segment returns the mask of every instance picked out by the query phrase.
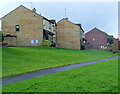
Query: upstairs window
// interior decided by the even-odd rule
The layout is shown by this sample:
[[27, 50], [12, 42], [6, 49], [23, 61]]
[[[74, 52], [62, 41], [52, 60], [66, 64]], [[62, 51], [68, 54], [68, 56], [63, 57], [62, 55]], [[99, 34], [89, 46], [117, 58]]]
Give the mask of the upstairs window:
[[46, 22], [47, 21], [43, 20], [43, 24], [45, 27]]
[[56, 30], [56, 26], [54, 24], [54, 32]]
[[16, 31], [20, 31], [20, 26], [18, 25], [16, 25], [15, 29], [16, 27]]
[[95, 38], [93, 38], [93, 41], [95, 41]]
[[51, 23], [49, 23], [49, 29], [53, 28], [52, 27]]

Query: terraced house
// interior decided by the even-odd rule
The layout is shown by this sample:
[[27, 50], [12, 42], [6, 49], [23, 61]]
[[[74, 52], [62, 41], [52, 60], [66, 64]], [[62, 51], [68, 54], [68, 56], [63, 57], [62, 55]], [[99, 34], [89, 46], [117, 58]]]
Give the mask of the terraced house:
[[3, 17], [1, 19], [2, 27], [2, 31], [4, 34], [5, 38], [4, 42], [7, 42], [8, 44], [8, 46], [41, 46], [41, 43], [43, 39], [50, 40], [54, 45], [55, 43], [55, 37], [56, 25], [55, 20], [49, 20], [46, 18], [37, 13], [36, 14], [36, 9], [31, 10], [21, 5], [21, 6], [18, 7]]
[[73, 49], [81, 49], [82, 44], [83, 46], [83, 42], [84, 40], [83, 39], [85, 38], [83, 28], [82, 30], [81, 24], [75, 24], [69, 21], [68, 18], [64, 18], [58, 22], [57, 23], [56, 38], [56, 46], [59, 47]]

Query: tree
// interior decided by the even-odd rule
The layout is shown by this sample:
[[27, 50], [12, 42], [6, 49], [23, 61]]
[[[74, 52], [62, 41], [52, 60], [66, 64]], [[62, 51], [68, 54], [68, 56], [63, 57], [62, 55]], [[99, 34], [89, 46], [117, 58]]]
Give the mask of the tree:
[[108, 36], [107, 41], [108, 44], [111, 45], [109, 44], [114, 44], [113, 37], [114, 36]]

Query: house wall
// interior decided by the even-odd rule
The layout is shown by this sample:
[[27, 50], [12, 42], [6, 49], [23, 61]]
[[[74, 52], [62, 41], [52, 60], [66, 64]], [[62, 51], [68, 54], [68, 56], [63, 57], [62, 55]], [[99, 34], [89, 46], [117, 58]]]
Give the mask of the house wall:
[[81, 31], [81, 37], [84, 38], [85, 38], [85, 35], [83, 31]]
[[59, 47], [67, 48], [74, 49], [81, 49], [80, 42], [80, 27], [70, 22], [66, 19], [64, 19], [62, 20], [57, 23], [56, 38], [56, 42], [57, 42], [56, 46]]
[[[53, 43], [56, 43], [56, 24], [54, 24], [49, 21], [43, 18], [43, 29], [47, 30], [55, 34], [53, 35]], [[49, 26], [51, 24], [51, 28]], [[51, 40], [51, 39], [48, 39]], [[50, 37], [49, 37], [50, 38]]]
[[17, 38], [15, 37], [4, 37], [4, 43], [7, 43], [7, 46], [17, 46]]
[[[2, 21], [2, 31], [3, 33], [7, 33], [12, 35], [16, 35], [17, 37], [17, 44], [15, 45], [20, 46], [40, 46], [41, 44], [41, 42], [43, 38], [43, 29], [42, 20], [43, 18], [39, 15], [22, 6], [19, 7], [10, 13], [6, 16], [2, 18], [1, 23]], [[31, 44], [31, 40], [37, 40], [40, 42], [37, 44]], [[15, 26], [18, 25], [20, 26], [20, 31], [16, 31]]]
[[86, 40], [87, 38], [87, 43], [90, 43], [91, 44], [93, 49], [101, 49], [101, 45], [103, 47], [105, 47], [107, 46], [107, 39], [108, 35], [105, 33], [96, 28], [93, 29], [87, 33], [85, 35]]
[[[54, 33], [55, 35], [55, 31], [54, 28], [56, 25], [47, 20], [43, 18], [43, 29], [45, 29], [49, 31]], [[51, 24], [51, 28], [49, 28], [49, 24]]]

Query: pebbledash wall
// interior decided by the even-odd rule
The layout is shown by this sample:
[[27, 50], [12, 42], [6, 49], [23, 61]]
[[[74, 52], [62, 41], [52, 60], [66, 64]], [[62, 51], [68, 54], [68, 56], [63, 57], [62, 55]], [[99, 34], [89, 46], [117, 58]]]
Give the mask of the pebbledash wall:
[[57, 23], [56, 38], [56, 42], [57, 42], [56, 46], [59, 47], [65, 48], [76, 49], [81, 49], [80, 39], [80, 35], [82, 31], [79, 26], [74, 24], [71, 22], [66, 18], [65, 18], [61, 20]]

